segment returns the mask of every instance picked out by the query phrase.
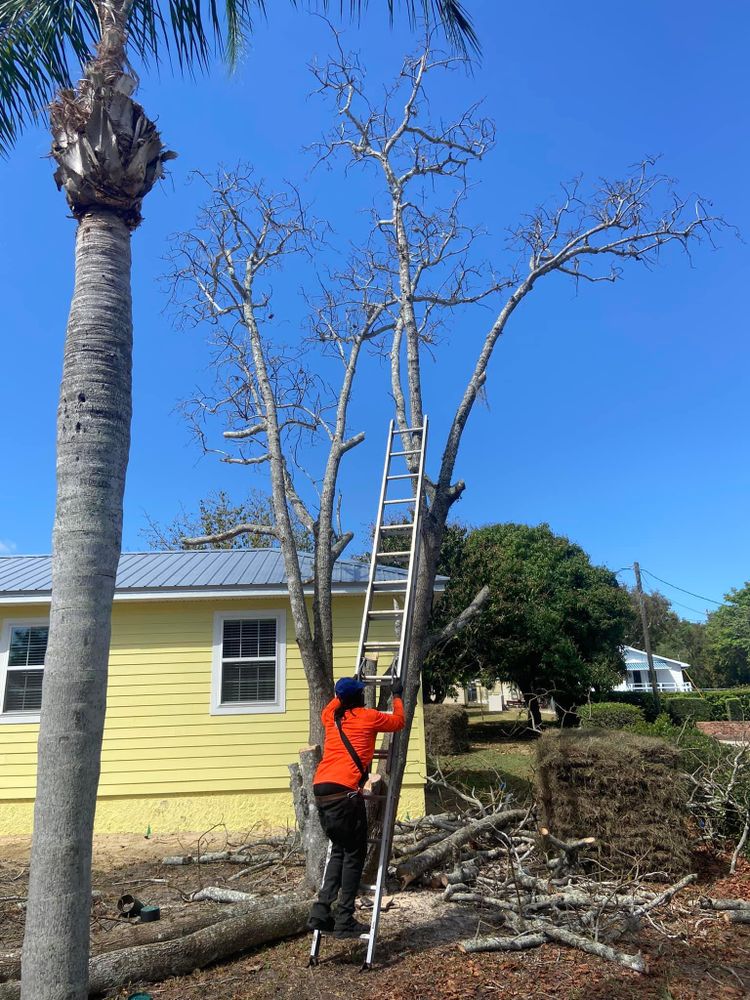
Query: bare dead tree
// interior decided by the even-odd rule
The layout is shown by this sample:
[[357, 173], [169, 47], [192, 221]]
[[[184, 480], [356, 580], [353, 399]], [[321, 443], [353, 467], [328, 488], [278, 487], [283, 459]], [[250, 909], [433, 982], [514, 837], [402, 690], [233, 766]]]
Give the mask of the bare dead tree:
[[[614, 282], [623, 277], [628, 262], [654, 268], [666, 248], [687, 252], [726, 225], [702, 198], [680, 197], [672, 180], [658, 171], [655, 158], [646, 158], [620, 180], [602, 180], [588, 189], [580, 178], [564, 185], [555, 204], [540, 206], [513, 230], [504, 248], [491, 243], [490, 262], [479, 259], [478, 248], [486, 234], [461, 222], [471, 167], [493, 148], [494, 128], [475, 105], [450, 122], [434, 120], [428, 102], [429, 77], [461, 68], [461, 60], [425, 49], [419, 56], [405, 59], [399, 78], [376, 106], [367, 95], [363, 70], [355, 57], [345, 54], [337, 37], [337, 54], [324, 65], [312, 68], [322, 95], [328, 98], [337, 116], [337, 125], [316, 150], [322, 162], [343, 161], [346, 170], [369, 166], [378, 186], [371, 238], [381, 279], [388, 274], [398, 302], [388, 310], [394, 321], [390, 347], [391, 390], [399, 429], [422, 424], [427, 384], [425, 364], [443, 331], [450, 331], [460, 310], [462, 329], [476, 329], [479, 341], [474, 367], [454, 414], [440, 455], [437, 474], [429, 486], [415, 603], [406, 700], [408, 727], [413, 719], [423, 658], [440, 638], [430, 635], [429, 624], [437, 562], [448, 515], [466, 486], [453, 478], [461, 441], [476, 401], [484, 390], [489, 362], [515, 310], [544, 279], [554, 276], [580, 283]], [[406, 740], [401, 741], [404, 749], [395, 780], [404, 772]]]
[[[367, 96], [362, 67], [342, 50], [336, 35], [337, 54], [325, 65], [312, 67], [320, 94], [331, 102], [337, 125], [315, 149], [320, 163], [350, 171], [370, 166], [374, 202], [368, 229], [340, 269], [320, 280], [320, 289], [308, 298], [310, 313], [307, 335], [291, 346], [275, 342], [269, 273], [300, 253], [316, 260], [323, 252], [323, 228], [308, 218], [297, 191], [272, 196], [245, 171], [226, 172], [211, 183], [211, 199], [195, 231], [182, 237], [174, 256], [173, 289], [186, 319], [214, 326], [216, 393], [194, 399], [190, 411], [203, 447], [227, 461], [266, 474], [271, 488], [273, 523], [237, 525], [230, 533], [264, 534], [277, 538], [285, 561], [294, 626], [309, 686], [311, 743], [320, 740], [319, 711], [332, 692], [332, 567], [353, 536], [340, 525], [339, 473], [344, 456], [365, 438], [348, 427], [349, 403], [368, 346], [387, 360], [398, 428], [422, 424], [430, 361], [461, 315], [462, 328], [472, 330], [478, 343], [473, 370], [454, 413], [428, 488], [421, 555], [416, 588], [406, 703], [409, 728], [417, 701], [421, 665], [426, 652], [460, 629], [483, 604], [478, 594], [469, 612], [434, 636], [429, 630], [437, 562], [448, 516], [466, 485], [453, 477], [461, 441], [475, 404], [485, 388], [488, 365], [513, 313], [539, 283], [553, 274], [580, 284], [619, 281], [628, 262], [653, 267], [671, 244], [686, 252], [723, 225], [702, 200], [679, 198], [671, 181], [647, 158], [621, 180], [600, 182], [588, 190], [580, 179], [564, 186], [557, 204], [539, 208], [514, 229], [504, 246], [462, 220], [471, 168], [493, 148], [494, 129], [476, 104], [450, 122], [434, 122], [426, 96], [431, 76], [460, 69], [462, 61], [427, 50], [405, 61], [398, 79], [375, 105]], [[293, 541], [291, 511], [314, 536], [314, 571], [306, 580]], [[223, 448], [212, 445], [211, 417], [225, 420]], [[334, 359], [341, 373], [333, 382], [322, 377], [321, 359]], [[407, 740], [393, 779], [401, 781]], [[489, 262], [479, 257], [483, 242], [490, 246]], [[309, 613], [304, 599], [307, 589], [313, 594]], [[201, 537], [194, 544], [221, 540], [217, 537]]]

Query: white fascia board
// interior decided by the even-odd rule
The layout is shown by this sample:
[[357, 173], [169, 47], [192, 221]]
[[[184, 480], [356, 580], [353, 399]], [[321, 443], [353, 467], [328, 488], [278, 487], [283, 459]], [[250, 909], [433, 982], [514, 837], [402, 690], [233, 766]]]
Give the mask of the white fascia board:
[[[114, 601], [193, 600], [236, 598], [247, 599], [251, 598], [288, 597], [287, 588], [275, 587], [234, 588], [225, 587], [219, 588], [168, 589], [164, 588], [136, 590], [115, 591]], [[51, 593], [42, 591], [10, 594], [0, 594], [0, 606], [19, 604], [49, 604], [51, 600]], [[332, 596], [364, 595], [366, 591], [366, 584], [339, 584], [332, 587]], [[434, 592], [439, 593], [444, 592], [446, 584], [442, 581], [435, 581]], [[304, 591], [307, 596], [313, 596], [313, 588], [305, 587]], [[390, 590], [382, 589], [379, 594], [389, 594]], [[393, 581], [395, 585], [401, 581]]]

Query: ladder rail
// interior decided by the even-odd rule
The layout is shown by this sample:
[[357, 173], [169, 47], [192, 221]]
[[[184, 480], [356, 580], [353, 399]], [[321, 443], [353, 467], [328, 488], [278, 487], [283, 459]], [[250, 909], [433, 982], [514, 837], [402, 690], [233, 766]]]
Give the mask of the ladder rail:
[[356, 671], [359, 676], [364, 650], [364, 645], [368, 630], [368, 614], [372, 605], [374, 589], [373, 585], [377, 572], [378, 563], [377, 554], [380, 548], [380, 527], [382, 520], [383, 502], [386, 496], [389, 470], [394, 432], [394, 422], [392, 418], [389, 424], [386, 452], [378, 506], [378, 514], [373, 541], [364, 611], [358, 644], [356, 663]]
[[411, 539], [404, 603], [404, 612], [399, 640], [398, 678], [406, 677], [404, 657], [408, 647], [407, 643], [410, 637], [412, 616], [413, 596], [416, 581], [415, 564], [418, 560], [421, 537], [421, 529], [422, 509], [424, 504], [423, 489], [425, 460], [428, 429], [428, 419], [425, 415], [423, 420], [420, 453], [415, 494], [416, 504]]
[[[421, 532], [424, 509], [424, 483], [428, 420], [425, 416], [421, 427], [398, 429], [390, 422], [369, 571], [365, 604], [357, 649], [356, 670], [358, 678], [371, 684], [388, 685], [395, 678], [404, 681], [408, 675], [410, 643], [413, 620], [413, 600], [421, 555], [422, 538]], [[368, 943], [363, 969], [371, 969], [374, 957], [381, 914], [382, 901], [391, 853], [393, 833], [400, 790], [390, 781], [386, 794], [365, 793], [365, 798], [385, 800], [380, 837], [368, 838], [371, 843], [379, 843], [376, 884], [367, 887], [373, 894], [369, 932], [360, 936]], [[402, 546], [396, 553], [398, 558], [407, 558], [406, 576], [376, 580], [382, 558], [392, 555], [381, 548], [382, 539], [390, 530], [410, 532], [409, 547]], [[384, 513], [389, 503], [409, 503], [414, 505], [413, 521], [396, 527], [383, 524]], [[401, 746], [402, 732], [390, 734], [386, 748], [377, 748], [373, 758], [384, 762], [384, 772], [389, 775]], [[375, 649], [393, 654], [393, 660], [385, 672], [372, 674], [365, 670], [365, 652]], [[389, 481], [407, 478], [414, 481], [414, 499], [386, 500]], [[373, 621], [382, 622], [391, 618], [400, 627], [397, 640], [369, 639], [370, 628]], [[375, 594], [403, 595], [403, 607], [389, 610], [372, 611]], [[395, 457], [419, 455], [416, 470], [405, 474], [390, 474], [391, 462]], [[313, 931], [309, 965], [316, 966], [323, 932]], [[394, 451], [394, 437], [412, 435], [399, 449]], [[329, 842], [323, 879], [330, 860], [332, 846]], [[419, 434], [419, 449], [413, 446]]]

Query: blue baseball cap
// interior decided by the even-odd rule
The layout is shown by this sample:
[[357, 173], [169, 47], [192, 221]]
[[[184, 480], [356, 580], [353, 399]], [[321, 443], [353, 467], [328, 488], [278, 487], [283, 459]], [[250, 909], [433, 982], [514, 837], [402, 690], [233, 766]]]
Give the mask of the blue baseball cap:
[[345, 677], [338, 680], [335, 686], [335, 693], [338, 698], [342, 699], [350, 698], [356, 694], [364, 690], [365, 686], [363, 682], [359, 681], [356, 677]]

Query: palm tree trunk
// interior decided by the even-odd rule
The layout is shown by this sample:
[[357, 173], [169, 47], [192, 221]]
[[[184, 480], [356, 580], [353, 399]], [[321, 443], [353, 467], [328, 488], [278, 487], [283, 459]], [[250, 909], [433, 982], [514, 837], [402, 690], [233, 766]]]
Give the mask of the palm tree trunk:
[[98, 207], [82, 216], [77, 232], [75, 286], [67, 330], [57, 429], [57, 502], [53, 537], [52, 600], [38, 751], [38, 778], [22, 971], [22, 1000], [84, 1000], [88, 995], [89, 926], [91, 903], [91, 849], [105, 710], [112, 602], [122, 537], [122, 505], [130, 438], [132, 327], [130, 280], [130, 229], [116, 213]]

